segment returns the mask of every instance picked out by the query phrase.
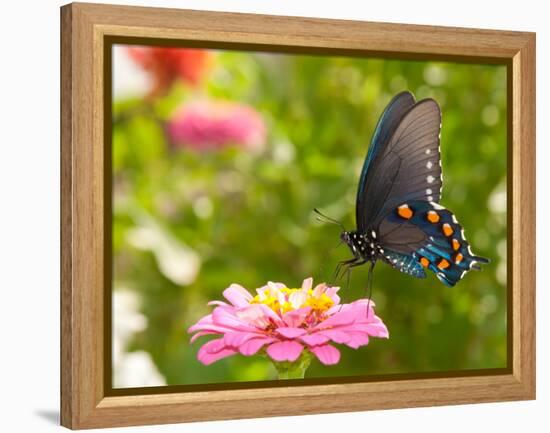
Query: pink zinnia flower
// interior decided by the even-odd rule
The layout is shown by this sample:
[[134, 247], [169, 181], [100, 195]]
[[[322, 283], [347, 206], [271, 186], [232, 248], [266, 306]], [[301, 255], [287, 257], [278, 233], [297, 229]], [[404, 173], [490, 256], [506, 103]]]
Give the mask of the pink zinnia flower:
[[179, 79], [193, 86], [199, 85], [204, 78], [212, 62], [212, 54], [206, 50], [200, 49], [165, 47], [131, 46], [127, 50], [130, 57], [144, 69], [150, 73], [153, 79], [153, 88], [151, 91], [151, 96], [158, 96], [168, 91], [173, 82]]
[[233, 144], [247, 148], [257, 150], [264, 146], [266, 138], [266, 129], [263, 119], [259, 113], [249, 106], [242, 104], [225, 101], [214, 101], [200, 100], [186, 104], [176, 112], [168, 122], [167, 131], [172, 142], [178, 146], [186, 146], [198, 150], [210, 150], [217, 149]]
[[380, 318], [375, 315], [372, 302], [365, 299], [358, 300], [349, 304], [340, 304], [340, 299], [337, 293], [339, 288], [320, 284], [312, 289], [312, 278], [303, 281], [302, 288], [289, 289], [283, 284], [270, 282], [265, 286], [257, 290], [257, 295], [253, 296], [239, 284], [233, 284], [223, 292], [224, 296], [229, 302], [215, 301], [208, 303], [216, 306], [212, 313], [204, 317], [189, 329], [190, 334], [196, 332], [191, 341], [205, 335], [213, 334], [221, 336], [204, 344], [198, 352], [198, 360], [207, 366], [220, 359], [239, 353], [246, 356], [251, 356], [264, 349], [268, 356], [277, 362], [295, 362], [305, 349], [311, 352], [325, 365], [333, 365], [340, 361], [340, 352], [333, 344], [343, 344], [355, 349], [368, 344], [370, 337], [389, 338], [388, 330]]

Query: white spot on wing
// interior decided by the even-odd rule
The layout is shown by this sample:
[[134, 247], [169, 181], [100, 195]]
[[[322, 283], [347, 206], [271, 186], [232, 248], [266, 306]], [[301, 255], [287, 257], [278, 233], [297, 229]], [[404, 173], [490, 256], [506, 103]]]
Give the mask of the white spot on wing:
[[428, 155], [431, 153], [431, 149], [426, 149], [425, 153]]
[[445, 208], [437, 203], [433, 202], [431, 202], [431, 206], [435, 209], [437, 210], [441, 210]]
[[428, 175], [426, 179], [429, 184], [433, 183], [435, 179], [432, 175]]
[[433, 165], [434, 164], [430, 161], [428, 161], [426, 165], [427, 169], [431, 169]]
[[427, 190], [426, 188], [426, 193], [427, 195], [431, 195], [432, 193], [432, 189], [428, 188]]

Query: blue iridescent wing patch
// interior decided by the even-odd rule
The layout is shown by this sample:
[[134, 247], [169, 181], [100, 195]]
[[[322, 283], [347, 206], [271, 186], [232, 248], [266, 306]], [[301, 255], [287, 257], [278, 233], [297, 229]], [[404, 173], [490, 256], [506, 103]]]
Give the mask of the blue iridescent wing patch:
[[423, 266], [419, 262], [417, 258], [413, 255], [409, 254], [402, 254], [389, 250], [385, 250], [382, 254], [383, 261], [401, 272], [414, 277], [419, 278], [425, 278], [426, 274]]

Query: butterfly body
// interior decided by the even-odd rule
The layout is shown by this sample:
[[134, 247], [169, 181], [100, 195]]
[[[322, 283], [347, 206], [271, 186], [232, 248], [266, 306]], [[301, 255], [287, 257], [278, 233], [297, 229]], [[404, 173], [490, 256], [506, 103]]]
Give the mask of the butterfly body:
[[362, 233], [358, 231], [345, 231], [341, 233], [341, 240], [347, 244], [354, 256], [354, 262], [358, 262], [361, 261], [361, 264], [371, 261], [375, 261], [380, 258], [381, 249], [383, 253], [382, 247], [378, 244], [377, 239], [376, 231], [372, 230], [367, 233]]
[[439, 204], [442, 187], [442, 174], [440, 154], [440, 140], [441, 114], [439, 106], [432, 98], [416, 102], [411, 92], [402, 92], [393, 98], [386, 108], [377, 125], [360, 176], [356, 202], [356, 231], [342, 231], [341, 240], [347, 244], [354, 257], [341, 263], [349, 269], [369, 262], [373, 265], [380, 259], [401, 272], [419, 278], [426, 278], [426, 270], [433, 272], [441, 282], [448, 286], [453, 286], [471, 269], [479, 269], [478, 263], [488, 263], [487, 259], [474, 255], [464, 235], [464, 230], [453, 213]]

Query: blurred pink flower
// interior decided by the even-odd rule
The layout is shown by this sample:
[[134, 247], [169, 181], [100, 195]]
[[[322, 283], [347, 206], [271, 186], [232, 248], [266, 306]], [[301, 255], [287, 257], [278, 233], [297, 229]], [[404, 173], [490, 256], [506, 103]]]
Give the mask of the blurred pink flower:
[[389, 338], [388, 330], [380, 318], [375, 315], [372, 302], [365, 299], [358, 300], [349, 304], [340, 304], [340, 299], [337, 293], [339, 288], [320, 284], [312, 289], [312, 278], [307, 278], [303, 283], [301, 288], [288, 289], [284, 284], [270, 282], [265, 286], [257, 290], [257, 295], [253, 296], [239, 284], [233, 284], [222, 293], [230, 304], [220, 301], [213, 301], [208, 304], [217, 306], [212, 313], [204, 317], [191, 327], [188, 332], [195, 333], [191, 339], [191, 343], [201, 336], [213, 334], [222, 336], [203, 344], [198, 353], [198, 360], [207, 366], [220, 359], [239, 353], [246, 356], [254, 355], [264, 348], [268, 356], [276, 362], [295, 362], [305, 349], [311, 352], [325, 365], [333, 365], [340, 361], [340, 352], [332, 343], [343, 344], [355, 349], [369, 343], [369, 337]]
[[252, 150], [258, 150], [264, 147], [266, 139], [266, 130], [264, 122], [260, 114], [251, 107], [246, 105], [225, 101], [211, 101], [201, 100], [186, 104], [176, 112], [169, 121], [167, 127], [167, 132], [172, 142], [178, 146], [189, 147], [199, 151], [218, 149], [233, 144]]
[[151, 96], [158, 96], [164, 94], [178, 78], [191, 85], [196, 86], [201, 83], [212, 63], [212, 54], [206, 50], [200, 49], [177, 48], [169, 47], [130, 46], [127, 50], [131, 58], [144, 69], [150, 73], [153, 79], [153, 87], [151, 91]]

